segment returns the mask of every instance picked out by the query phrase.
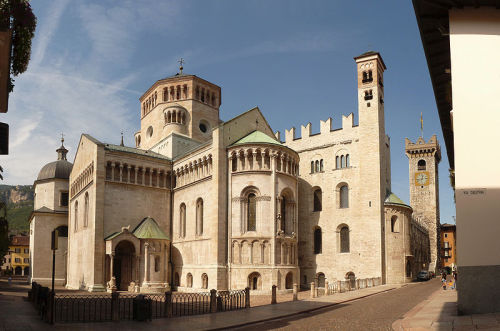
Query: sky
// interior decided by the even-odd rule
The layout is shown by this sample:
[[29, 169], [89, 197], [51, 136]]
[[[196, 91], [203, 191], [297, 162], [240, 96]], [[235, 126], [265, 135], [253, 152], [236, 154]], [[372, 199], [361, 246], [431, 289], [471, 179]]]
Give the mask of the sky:
[[68, 160], [73, 162], [76, 145], [82, 133], [87, 133], [104, 142], [120, 144], [120, 132], [124, 132], [125, 145], [134, 146], [133, 134], [140, 128], [140, 106], [138, 98], [157, 80], [175, 74], [181, 57], [185, 60], [184, 73], [194, 74], [222, 87], [221, 119], [227, 120], [255, 106], [259, 107], [273, 129], [284, 134], [285, 130], [295, 126], [300, 136], [300, 126], [311, 122], [313, 133], [319, 132], [319, 122], [332, 116], [334, 129], [341, 127], [341, 116], [353, 112], [358, 122], [356, 68], [353, 58], [368, 50], [380, 51], [387, 68], [384, 76], [386, 133], [391, 137], [392, 191], [409, 203], [408, 160], [404, 153], [405, 136], [414, 141], [420, 136], [420, 112], [424, 119], [424, 139], [436, 133], [442, 149], [442, 160], [439, 166], [440, 210], [442, 223], [454, 223], [455, 207], [448, 175], [449, 165], [427, 66], [411, 1], [391, 0], [376, 1], [362, 0], [343, 1], [249, 0], [116, 1], [106, 0], [38, 0], [31, 3], [38, 20], [28, 71], [15, 78], [15, 87], [9, 98], [9, 113], [0, 115], [0, 121], [10, 124], [10, 155], [0, 157], [0, 163], [4, 169], [4, 184], [32, 184], [42, 166], [56, 159], [62, 131], [69, 151]]

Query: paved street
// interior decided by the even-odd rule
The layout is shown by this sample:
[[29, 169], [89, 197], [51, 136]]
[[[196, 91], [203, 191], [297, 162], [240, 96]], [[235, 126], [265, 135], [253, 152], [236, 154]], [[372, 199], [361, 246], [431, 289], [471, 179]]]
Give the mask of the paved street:
[[384, 293], [343, 304], [337, 305], [312, 312], [299, 314], [294, 317], [256, 324], [249, 326], [240, 328], [237, 330], [274, 330], [278, 329], [287, 330], [392, 330], [392, 324], [395, 320], [399, 319], [416, 305], [427, 298], [440, 287], [440, 283], [438, 279], [434, 279], [430, 281], [421, 283], [414, 283], [404, 287]]

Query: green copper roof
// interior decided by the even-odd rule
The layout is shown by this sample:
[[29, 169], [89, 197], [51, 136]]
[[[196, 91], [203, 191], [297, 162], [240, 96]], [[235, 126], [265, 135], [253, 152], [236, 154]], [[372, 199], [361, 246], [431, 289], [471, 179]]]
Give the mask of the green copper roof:
[[283, 146], [280, 142], [264, 133], [258, 130], [254, 131], [232, 144], [232, 146], [237, 145], [252, 143], [262, 143], [278, 145]]
[[169, 240], [168, 236], [164, 232], [158, 225], [154, 219], [146, 216], [132, 232], [137, 238], [142, 239], [164, 239]]
[[143, 150], [135, 148], [110, 144], [105, 144], [105, 149], [112, 151], [115, 151], [129, 153], [157, 158], [160, 159], [170, 160], [171, 159], [161, 154], [148, 150]]
[[398, 196], [391, 192], [387, 192], [387, 194], [386, 198], [384, 202], [386, 204], [392, 204], [405, 206], [410, 208], [412, 208], [408, 205], [398, 197]]
[[106, 240], [110, 240], [116, 237], [122, 233], [120, 232], [113, 232], [113, 233], [103, 239], [106, 241]]

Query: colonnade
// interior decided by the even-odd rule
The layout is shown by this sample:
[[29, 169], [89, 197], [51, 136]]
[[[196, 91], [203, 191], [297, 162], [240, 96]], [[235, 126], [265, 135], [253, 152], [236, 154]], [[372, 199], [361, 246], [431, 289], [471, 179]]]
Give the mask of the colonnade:
[[176, 177], [175, 186], [177, 188], [212, 175], [212, 155], [210, 154], [180, 166], [173, 171]]
[[170, 180], [171, 172], [165, 169], [133, 165], [120, 162], [109, 161], [106, 166], [106, 180], [146, 186], [160, 188], [170, 188]]
[[90, 183], [93, 179], [94, 167], [94, 162], [92, 161], [73, 181], [70, 186], [71, 186], [71, 196], [74, 196]]
[[291, 155], [282, 151], [257, 148], [244, 149], [233, 150], [228, 154], [229, 162], [229, 168], [232, 172], [247, 171], [272, 170], [272, 166], [274, 163], [274, 168], [277, 172], [286, 173], [294, 176], [298, 176], [299, 166], [299, 160]]

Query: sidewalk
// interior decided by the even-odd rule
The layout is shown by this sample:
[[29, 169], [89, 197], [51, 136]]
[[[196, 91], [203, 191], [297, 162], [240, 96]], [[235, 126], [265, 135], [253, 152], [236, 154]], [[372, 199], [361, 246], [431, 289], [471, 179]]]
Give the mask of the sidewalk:
[[500, 313], [473, 315], [467, 315], [457, 316], [457, 291], [448, 289], [446, 290], [439, 289], [428, 298], [416, 306], [406, 314], [403, 319], [395, 321], [392, 326], [394, 331], [411, 330], [438, 330], [442, 331], [455, 330], [474, 330], [479, 329], [500, 330]]

